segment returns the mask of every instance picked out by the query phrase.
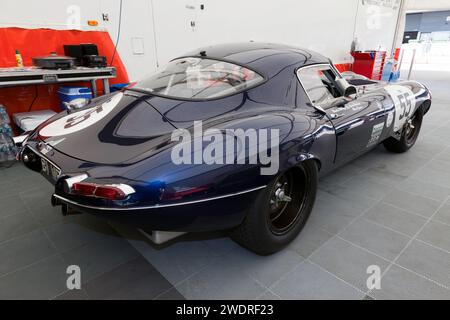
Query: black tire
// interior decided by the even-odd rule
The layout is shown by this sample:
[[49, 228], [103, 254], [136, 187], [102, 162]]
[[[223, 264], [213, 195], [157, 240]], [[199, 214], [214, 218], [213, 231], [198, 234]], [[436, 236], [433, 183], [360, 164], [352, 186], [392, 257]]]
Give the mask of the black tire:
[[409, 150], [415, 143], [417, 139], [420, 132], [421, 127], [423, 118], [423, 111], [421, 107], [419, 107], [411, 119], [410, 118], [411, 124], [406, 123], [401, 136], [399, 140], [393, 137], [388, 138], [383, 142], [384, 146], [388, 151], [396, 153], [403, 153]]
[[[242, 224], [233, 230], [231, 235], [232, 239], [244, 247], [260, 255], [268, 255], [279, 251], [292, 241], [297, 236], [304, 226], [312, 210], [315, 200], [318, 180], [317, 167], [315, 160], [311, 160], [302, 163], [278, 175], [265, 189], [261, 191], [245, 219]], [[280, 183], [287, 196], [291, 198], [290, 202], [278, 200], [280, 195]]]

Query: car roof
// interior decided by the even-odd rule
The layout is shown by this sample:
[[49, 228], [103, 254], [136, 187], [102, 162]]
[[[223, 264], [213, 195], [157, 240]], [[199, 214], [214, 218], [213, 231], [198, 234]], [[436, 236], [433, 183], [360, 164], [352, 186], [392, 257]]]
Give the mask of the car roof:
[[191, 56], [223, 60], [242, 65], [259, 72], [268, 75], [291, 66], [297, 67], [319, 63], [328, 63], [329, 59], [318, 53], [311, 50], [287, 45], [270, 43], [254, 42], [246, 42], [242, 43], [234, 43], [209, 46], [197, 49], [189, 52], [179, 58]]

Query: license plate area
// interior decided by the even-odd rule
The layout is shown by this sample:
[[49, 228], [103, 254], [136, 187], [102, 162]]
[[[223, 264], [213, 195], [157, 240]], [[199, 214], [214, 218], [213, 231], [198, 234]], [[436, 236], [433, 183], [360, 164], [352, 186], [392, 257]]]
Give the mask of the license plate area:
[[61, 169], [60, 169], [44, 158], [41, 157], [41, 165], [42, 167], [41, 174], [53, 183], [55, 183], [61, 174]]

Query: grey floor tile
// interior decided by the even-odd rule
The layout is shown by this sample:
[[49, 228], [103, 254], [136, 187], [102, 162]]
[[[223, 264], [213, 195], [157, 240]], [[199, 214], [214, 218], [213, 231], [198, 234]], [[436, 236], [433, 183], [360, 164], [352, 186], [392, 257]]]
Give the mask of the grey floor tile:
[[38, 229], [39, 227], [38, 225], [30, 214], [26, 212], [21, 212], [23, 213], [18, 213], [11, 216], [3, 217], [5, 218], [0, 218], [0, 243], [7, 240], [17, 237]]
[[387, 203], [403, 209], [410, 212], [418, 214], [425, 217], [429, 217], [436, 212], [439, 207], [441, 202], [426, 198], [416, 194], [412, 194], [402, 191], [396, 190], [384, 198], [383, 201]]
[[[9, 196], [16, 195], [19, 193], [20, 189], [19, 185], [15, 183], [13, 183], [6, 181], [1, 177], [0, 178], [0, 195], [3, 197]], [[9, 169], [5, 169], [3, 170], [7, 170]], [[1, 204], [1, 200], [0, 202]]]
[[365, 169], [375, 168], [378, 164], [385, 162], [387, 152], [386, 151], [382, 146], [379, 146], [374, 149], [368, 153], [363, 155], [356, 159], [351, 162], [351, 164], [358, 166]]
[[54, 254], [56, 251], [42, 231], [38, 230], [14, 239], [0, 244], [0, 276], [14, 271], [19, 268], [22, 268]]
[[88, 215], [75, 215], [77, 216], [68, 217], [62, 222], [53, 224], [45, 228], [45, 230], [53, 244], [54, 244], [59, 252], [64, 252], [94, 241], [97, 241], [101, 239], [114, 238], [120, 237], [108, 224], [105, 220]]
[[271, 286], [275, 282], [292, 270], [304, 260], [303, 258], [293, 251], [289, 250], [283, 250], [268, 256], [259, 256], [245, 249], [241, 248], [225, 256], [224, 259], [228, 267], [232, 267], [241, 272], [245, 273], [258, 282], [267, 287]]
[[320, 190], [340, 199], [346, 201], [359, 208], [364, 209], [374, 205], [378, 200], [374, 198], [369, 197], [363, 192], [361, 190], [339, 185], [335, 185], [319, 182], [319, 186]]
[[224, 236], [224, 237], [212, 239], [205, 240], [204, 242], [213, 252], [216, 256], [223, 256], [240, 247], [239, 245], [230, 238], [226, 236]]
[[174, 287], [166, 292], [156, 297], [155, 300], [185, 300], [185, 299]]
[[198, 299], [247, 299], [254, 299], [261, 295], [266, 289], [245, 273], [238, 268], [232, 266], [228, 266], [225, 259], [221, 258], [217, 258], [217, 262], [209, 265], [175, 287], [187, 300]]
[[419, 239], [429, 243], [435, 246], [444, 249], [442, 250], [450, 251], [450, 226], [442, 224], [438, 222], [430, 221], [424, 228], [417, 237]]
[[393, 187], [379, 182], [370, 177], [364, 176], [366, 177], [356, 176], [351, 179], [345, 183], [345, 186], [353, 190], [359, 190], [359, 192], [363, 193], [367, 196], [375, 199], [380, 200], [392, 191]]
[[335, 184], [339, 185], [344, 183], [357, 174], [361, 173], [364, 169], [351, 163], [349, 163], [328, 174], [328, 175], [322, 178], [320, 182]]
[[435, 215], [432, 220], [439, 221], [447, 224], [450, 225], [450, 202], [447, 202], [446, 205], [445, 205], [439, 209]]
[[410, 236], [414, 236], [426, 222], [425, 218], [418, 216], [396, 207], [390, 205], [385, 203], [380, 203], [368, 211], [364, 216], [364, 218], [405, 234]]
[[332, 237], [331, 234], [321, 229], [315, 227], [308, 223], [307, 222], [304, 228], [297, 237], [291, 242], [287, 248], [296, 252], [300, 255], [305, 258], [309, 257], [312, 253], [324, 243]]
[[347, 228], [344, 232], [340, 234], [341, 237], [355, 244], [379, 255], [387, 260], [392, 261], [402, 250], [406, 246], [410, 239], [410, 238], [369, 221], [369, 220], [363, 218], [359, 218]]
[[410, 177], [412, 177], [418, 180], [423, 181], [427, 183], [435, 184], [446, 188], [450, 188], [450, 174], [447, 170], [443, 171], [432, 167], [428, 165], [427, 166], [420, 169], [415, 173]]
[[89, 296], [87, 294], [85, 290], [81, 289], [72, 289], [74, 290], [69, 290], [62, 294], [56, 297], [55, 296], [55, 300], [89, 300]]
[[333, 238], [311, 255], [310, 260], [319, 265], [333, 274], [363, 291], [368, 290], [366, 283], [368, 277], [367, 270], [368, 267], [374, 265], [378, 266], [382, 272], [386, 269], [389, 264], [387, 261], [378, 257], [343, 240], [337, 238]]
[[449, 162], [444, 160], [437, 159], [433, 159], [427, 163], [426, 167], [434, 170], [443, 172], [445, 174], [450, 173], [448, 170]]
[[11, 184], [12, 182], [20, 180], [27, 176], [35, 176], [39, 174], [27, 169], [25, 166], [18, 162], [16, 162], [10, 167], [6, 169], [2, 170], [2, 178], [6, 181]]
[[269, 291], [267, 291], [264, 293], [255, 300], [281, 300], [281, 297], [280, 297], [273, 293]]
[[175, 284], [185, 279], [214, 261], [217, 256], [215, 255], [213, 250], [202, 241], [180, 241], [164, 247], [159, 248], [147, 242], [141, 242], [136, 246], [135, 246], [146, 259], [161, 272], [163, 276], [173, 284]]
[[407, 174], [400, 174], [396, 172], [391, 171], [387, 168], [383, 166], [380, 170], [379, 165], [374, 168], [370, 168], [366, 171], [360, 175], [355, 178], [364, 179], [369, 178], [382, 184], [393, 187], [407, 179]]
[[306, 261], [301, 264], [286, 277], [271, 287], [272, 291], [283, 299], [336, 299], [343, 300], [362, 299], [366, 295], [353, 287], [330, 274], [317, 266]]
[[6, 196], [0, 192], [0, 218], [6, 217], [11, 215], [24, 213], [29, 212], [27, 208], [23, 203], [21, 199], [17, 194], [11, 195]]
[[436, 156], [436, 159], [439, 160], [444, 161], [450, 163], [450, 150], [448, 149], [444, 151]]
[[381, 279], [381, 290], [372, 290], [369, 294], [377, 299], [387, 300], [398, 299], [406, 300], [429, 299], [433, 300], [438, 299], [450, 299], [450, 291], [441, 286], [440, 286], [413, 273], [397, 266], [393, 265]]
[[38, 223], [42, 226], [47, 226], [64, 220], [64, 217], [61, 213], [61, 207], [52, 207], [50, 201], [50, 197], [53, 192], [52, 188], [48, 188], [47, 183], [44, 185], [26, 192], [22, 192], [20, 196], [32, 215]]
[[399, 258], [397, 261], [398, 264], [406, 268], [423, 275], [430, 279], [437, 281], [445, 286], [450, 287], [450, 253], [441, 250], [419, 241], [414, 240], [408, 247]]
[[86, 283], [83, 287], [91, 299], [99, 299], [120, 300], [129, 299], [133, 300], [140, 299], [153, 299], [158, 295], [166, 291], [172, 287], [168, 281], [153, 267], [141, 256], [138, 257], [117, 267]]
[[398, 189], [404, 191], [423, 196], [433, 199], [440, 202], [444, 201], [450, 194], [450, 187], [448, 188], [431, 183], [418, 180], [419, 179], [409, 178], [402, 183], [397, 186]]
[[89, 243], [75, 249], [64, 252], [62, 255], [69, 265], [76, 265], [80, 267], [81, 271], [82, 283], [85, 283], [100, 275], [113, 269], [119, 265], [136, 258], [139, 254], [126, 240], [119, 238], [111, 238], [107, 239], [101, 239], [97, 241]]
[[326, 192], [321, 192], [320, 196], [317, 200], [310, 216], [308, 223], [312, 226], [317, 228], [321, 228], [332, 234], [336, 234], [348, 225], [354, 218], [362, 213], [366, 209], [351, 202], [341, 199]]
[[64, 261], [59, 255], [54, 255], [26, 268], [0, 278], [0, 299], [50, 299], [66, 291], [67, 290], [66, 283], [67, 277], [66, 270], [68, 265]]

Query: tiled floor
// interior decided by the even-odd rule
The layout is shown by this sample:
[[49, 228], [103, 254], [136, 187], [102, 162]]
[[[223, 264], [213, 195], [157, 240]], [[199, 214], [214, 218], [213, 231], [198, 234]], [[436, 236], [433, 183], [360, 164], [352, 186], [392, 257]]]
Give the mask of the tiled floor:
[[[0, 299], [119, 299], [123, 298], [142, 299], [152, 299], [173, 287], [166, 279], [105, 221], [86, 215], [63, 217], [58, 208], [51, 207], [49, 200], [52, 190], [51, 186], [38, 174], [32, 172], [17, 164], [10, 168], [0, 170]], [[82, 290], [68, 291], [66, 284], [68, 276], [66, 270], [69, 265], [78, 265], [81, 271]], [[169, 298], [183, 298], [177, 291], [173, 290]]]
[[[322, 179], [317, 201], [310, 219], [299, 237], [283, 251], [268, 257], [259, 257], [243, 249], [221, 234], [187, 235], [161, 248], [153, 246], [138, 231], [119, 225], [111, 225], [87, 215], [64, 217], [48, 204], [52, 188], [38, 175], [25, 170], [19, 165], [0, 170], [0, 298], [83, 299], [95, 298], [106, 299], [140, 298], [155, 299], [304, 299], [399, 299], [419, 298], [430, 299], [450, 299], [450, 91], [450, 74], [442, 72], [417, 72], [414, 76], [426, 83], [433, 92], [432, 111], [425, 117], [422, 131], [416, 146], [406, 154], [391, 154], [380, 147]], [[72, 264], [80, 265], [82, 272], [82, 290], [66, 291], [66, 267]], [[380, 289], [369, 290], [367, 286], [367, 268], [373, 265], [379, 266], [382, 275]]]

